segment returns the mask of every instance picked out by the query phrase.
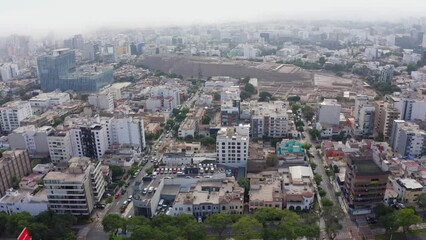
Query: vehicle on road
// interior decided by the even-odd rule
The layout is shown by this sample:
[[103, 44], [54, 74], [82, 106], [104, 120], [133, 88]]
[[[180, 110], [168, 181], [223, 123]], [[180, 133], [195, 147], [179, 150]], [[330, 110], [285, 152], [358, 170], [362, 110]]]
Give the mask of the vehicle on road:
[[149, 186], [148, 193], [152, 193], [154, 189], [155, 188], [151, 186], [150, 188]]
[[128, 201], [126, 199], [123, 203], [123, 206], [127, 206], [128, 205]]
[[114, 198], [117, 199], [119, 198], [121, 194], [119, 192], [115, 194]]
[[144, 188], [142, 194], [145, 194], [143, 195], [147, 194], [148, 189], [146, 188]]

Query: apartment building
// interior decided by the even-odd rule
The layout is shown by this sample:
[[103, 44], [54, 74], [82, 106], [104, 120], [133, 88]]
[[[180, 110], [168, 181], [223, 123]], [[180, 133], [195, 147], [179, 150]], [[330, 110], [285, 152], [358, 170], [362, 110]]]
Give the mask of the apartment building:
[[282, 182], [279, 176], [277, 176], [276, 171], [263, 171], [262, 173], [249, 175], [248, 177], [250, 181], [249, 202], [249, 212], [251, 213], [255, 212], [258, 208], [270, 207], [279, 210], [283, 210], [284, 194], [283, 189]]
[[345, 197], [348, 203], [348, 212], [353, 215], [365, 214], [369, 214], [376, 205], [383, 202], [387, 184], [389, 172], [384, 170], [376, 164], [376, 163], [373, 159], [372, 154], [369, 149], [365, 151], [351, 154], [348, 158], [345, 179], [345, 185], [343, 191]]
[[391, 137], [389, 141], [392, 150], [396, 152], [402, 156], [411, 156], [416, 158], [421, 157], [426, 155], [426, 132], [420, 129], [418, 125], [411, 122], [407, 122], [403, 120], [394, 120], [393, 124]]
[[410, 99], [397, 99], [398, 101], [394, 103], [395, 108], [399, 109], [400, 115], [400, 119], [408, 121], [421, 120], [423, 121], [426, 120], [426, 101], [424, 100]]
[[6, 194], [6, 191], [12, 187], [14, 183], [13, 180], [15, 178], [19, 179], [31, 173], [32, 169], [31, 168], [29, 156], [27, 150], [13, 150], [11, 151], [6, 151], [2, 153], [2, 157], [0, 159], [0, 193], [2, 196]]
[[0, 211], [4, 212], [9, 215], [16, 213], [27, 212], [33, 216], [35, 216], [43, 212], [48, 210], [48, 202], [46, 190], [42, 190], [35, 193], [23, 190], [15, 190], [11, 188], [7, 190], [5, 195], [0, 199]]
[[72, 156], [72, 149], [70, 133], [68, 130], [57, 130], [50, 132], [50, 133], [47, 137], [48, 147], [51, 160], [56, 166], [60, 168], [63, 167], [67, 167], [68, 163], [68, 161]]
[[244, 200], [244, 189], [238, 185], [238, 182], [232, 177], [224, 179], [214, 179], [206, 181], [199, 181], [187, 192], [180, 192], [177, 194], [170, 213], [172, 216], [176, 216], [180, 214], [190, 214], [198, 218], [205, 218], [214, 213], [243, 214]]
[[398, 198], [404, 203], [413, 204], [417, 203], [417, 199], [419, 195], [423, 193], [423, 185], [418, 182], [417, 180], [409, 178], [399, 178], [395, 179], [391, 179], [391, 183], [394, 191], [398, 193]]
[[216, 143], [217, 163], [221, 165], [232, 167], [246, 167], [247, 163], [249, 144], [249, 125], [240, 125], [239, 126], [222, 128], [218, 131]]
[[363, 107], [368, 104], [368, 96], [364, 95], [357, 95], [355, 98], [355, 104], [354, 108], [353, 115], [355, 119], [355, 121], [358, 121], [360, 117], [362, 107]]
[[38, 94], [40, 95], [35, 96], [30, 99], [29, 100], [31, 107], [35, 110], [39, 110], [42, 112], [57, 106], [61, 106], [65, 103], [71, 101], [69, 93], [62, 92], [58, 92], [54, 91], [55, 92], [43, 93]]
[[287, 137], [289, 130], [288, 123], [289, 125], [289, 120], [287, 112], [288, 106], [288, 102], [279, 101], [267, 102], [261, 102], [252, 101], [250, 104], [250, 110], [251, 116], [250, 120], [251, 124], [251, 136], [255, 138], [261, 138], [265, 136], [274, 138]]
[[21, 126], [21, 121], [28, 117], [32, 116], [32, 109], [30, 103], [27, 101], [12, 101], [14, 102], [9, 102], [4, 104], [0, 108], [0, 127], [1, 131], [9, 133], [13, 131], [15, 129]]
[[372, 137], [373, 135], [374, 125], [375, 111], [375, 107], [373, 106], [367, 105], [363, 105], [359, 111], [358, 124], [359, 133], [364, 137]]
[[340, 120], [341, 105], [334, 99], [324, 99], [324, 101], [319, 104], [317, 118], [318, 116], [318, 122], [322, 124], [338, 125]]
[[223, 89], [221, 93], [221, 125], [224, 126], [236, 126], [239, 124], [240, 110], [240, 104], [241, 100], [240, 95], [240, 90], [238, 86], [234, 86], [230, 87], [224, 88]]
[[65, 171], [61, 172], [52, 171], [47, 174], [44, 179], [44, 184], [47, 191], [49, 209], [60, 214], [69, 213], [77, 216], [86, 215], [86, 216], [90, 215], [94, 207], [95, 203], [99, 201], [104, 193], [105, 189], [105, 182], [100, 169], [100, 162], [98, 161], [92, 163], [90, 159], [86, 157], [75, 157], [69, 160], [69, 166]]
[[398, 110], [390, 104], [386, 102], [382, 101], [376, 101], [374, 104], [375, 109], [374, 126], [373, 136], [376, 137], [382, 137], [384, 140], [388, 140], [391, 135], [392, 131], [393, 121], [399, 119], [400, 114]]
[[22, 126], [14, 130], [8, 135], [8, 139], [11, 149], [27, 149], [31, 156], [48, 156], [49, 152], [47, 137], [53, 130], [53, 127], [47, 126], [37, 128], [33, 125], [29, 125], [27, 126]]
[[107, 130], [107, 138], [110, 139], [110, 146], [118, 144], [121, 146], [125, 145], [136, 148], [140, 151], [146, 148], [145, 134], [144, 129], [144, 122], [143, 118], [140, 118], [128, 116], [116, 116], [109, 120], [110, 124], [108, 126], [108, 120], [102, 121], [104, 126]]

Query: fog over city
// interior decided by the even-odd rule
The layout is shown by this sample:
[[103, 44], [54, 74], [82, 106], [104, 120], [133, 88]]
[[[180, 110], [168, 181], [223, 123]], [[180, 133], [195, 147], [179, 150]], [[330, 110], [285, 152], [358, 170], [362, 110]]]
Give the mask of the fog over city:
[[89, 1], [82, 0], [66, 1], [41, 0], [0, 0], [0, 35], [6, 35], [14, 33], [29, 34], [36, 36], [42, 35], [49, 31], [61, 34], [67, 34], [108, 27], [128, 27], [132, 28], [173, 25], [212, 24], [233, 21], [260, 21], [290, 19], [303, 20], [313, 20], [317, 19], [379, 21], [395, 20], [412, 17], [420, 17], [426, 13], [426, 1], [410, 0], [403, 1], [397, 0], [326, 0], [322, 1], [312, 0], [302, 0], [298, 1], [282, 0], [249, 1], [237, 0], [233, 1], [219, 0], [214, 1], [196, 0], [169, 1], [165, 0], [151, 1], [124, 0], [118, 1], [93, 0]]

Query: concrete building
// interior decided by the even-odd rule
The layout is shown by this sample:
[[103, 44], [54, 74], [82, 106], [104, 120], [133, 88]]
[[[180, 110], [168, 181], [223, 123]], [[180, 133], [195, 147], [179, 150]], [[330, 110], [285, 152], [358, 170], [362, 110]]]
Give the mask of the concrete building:
[[146, 146], [144, 127], [144, 121], [142, 118], [130, 117], [131, 116], [126, 117], [122, 117], [116, 116], [111, 119], [111, 123], [109, 129], [107, 129], [109, 133], [108, 134], [110, 139], [111, 145], [117, 145], [115, 144], [131, 146], [140, 151], [145, 150]]
[[218, 131], [217, 136], [216, 142], [217, 162], [218, 164], [227, 166], [232, 167], [242, 167], [246, 168], [247, 164], [248, 153], [249, 145], [249, 125], [240, 125], [236, 127], [232, 127], [222, 128]]
[[171, 111], [176, 108], [177, 108], [176, 100], [172, 97], [168, 96], [170, 97], [152, 97], [146, 100], [146, 108], [147, 110], [152, 112], [161, 111]]
[[355, 119], [355, 121], [358, 121], [360, 116], [361, 110], [363, 106], [368, 104], [368, 96], [364, 95], [357, 95], [355, 98], [355, 103], [353, 115]]
[[239, 114], [240, 116], [239, 108], [235, 106], [232, 106], [232, 102], [230, 101], [226, 102], [221, 105], [221, 126], [227, 127], [226, 126], [230, 127], [233, 126], [237, 126], [239, 123]]
[[54, 91], [55, 92], [43, 93], [38, 94], [40, 95], [35, 96], [30, 99], [29, 100], [31, 107], [35, 110], [40, 110], [43, 112], [56, 106], [61, 106], [65, 103], [71, 101], [69, 93], [62, 92], [58, 92]]
[[375, 107], [371, 105], [365, 105], [359, 110], [358, 125], [359, 133], [364, 137], [368, 138], [373, 136], [374, 125], [375, 111]]
[[11, 80], [17, 77], [19, 73], [19, 69], [17, 64], [13, 63], [3, 63], [5, 64], [0, 64], [0, 76], [3, 82], [6, 82]]
[[33, 125], [29, 125], [27, 126], [23, 126], [16, 129], [8, 135], [9, 144], [11, 149], [27, 149], [31, 156], [49, 156], [49, 151], [47, 137], [53, 130], [53, 128], [49, 126], [45, 126], [43, 127], [37, 128]]
[[311, 167], [301, 166], [293, 166], [289, 167], [289, 171], [288, 175], [285, 175], [284, 182], [285, 201], [285, 205], [287, 209], [299, 211], [302, 210], [307, 210], [312, 208], [314, 203], [315, 194], [315, 190], [313, 185], [314, 177]]
[[251, 122], [250, 126], [251, 128], [251, 136], [255, 138], [269, 137], [276, 138], [285, 137], [288, 135], [289, 129], [288, 125], [289, 121], [288, 115], [286, 111], [288, 107], [288, 102], [278, 101], [268, 102], [250, 102]]
[[15, 150], [11, 151], [7, 151], [3, 152], [2, 156], [0, 159], [0, 193], [2, 196], [6, 194], [6, 191], [12, 187], [14, 183], [13, 180], [15, 178], [19, 179], [31, 173], [31, 168], [29, 156], [27, 150]]
[[249, 201], [249, 212], [251, 213], [255, 212], [258, 208], [270, 207], [279, 210], [283, 210], [284, 195], [282, 183], [279, 179], [274, 177], [274, 173], [264, 172], [249, 177], [250, 182]]
[[244, 189], [238, 185], [237, 181], [233, 178], [227, 178], [224, 180], [220, 179], [216, 180], [203, 181], [199, 181], [187, 192], [180, 192], [176, 197], [172, 207], [170, 215], [175, 216], [182, 214], [191, 214], [197, 218], [205, 218], [214, 213], [243, 214], [244, 199]]
[[196, 120], [193, 118], [191, 118], [187, 117], [181, 124], [178, 131], [178, 137], [182, 139], [183, 139], [188, 136], [190, 136], [194, 137], [196, 130], [197, 132], [197, 127]]
[[169, 153], [164, 153], [162, 157], [162, 162], [168, 166], [178, 166], [182, 165], [191, 164], [192, 162], [193, 155], [185, 152], [167, 152]]
[[383, 203], [389, 172], [384, 170], [376, 164], [372, 157], [372, 154], [367, 151], [350, 155], [347, 164], [345, 180], [345, 185], [343, 191], [345, 197], [348, 203], [348, 212], [353, 215], [365, 214], [369, 214], [377, 204]]
[[58, 130], [55, 130], [50, 133], [47, 138], [50, 157], [53, 164], [54, 163], [57, 167], [66, 166], [67, 166], [68, 161], [72, 156], [72, 148], [71, 141], [70, 132], [66, 130], [62, 131]]
[[9, 215], [23, 212], [27, 212], [33, 216], [35, 216], [43, 212], [48, 210], [48, 204], [47, 193], [43, 190], [33, 194], [31, 192], [19, 190], [10, 189], [6, 191], [6, 193], [0, 200], [0, 211], [4, 212]]
[[98, 93], [93, 93], [88, 96], [88, 103], [94, 107], [95, 108], [107, 111], [112, 111], [114, 108], [114, 101], [112, 93], [107, 90], [105, 90]]
[[98, 159], [103, 156], [103, 155], [109, 146], [108, 141], [108, 133], [106, 127], [101, 125], [100, 121], [94, 121], [90, 119], [74, 119], [75, 121], [70, 129], [71, 144], [73, 152], [73, 156], [77, 156], [81, 157], [85, 156], [94, 159]]
[[391, 83], [393, 82], [394, 68], [392, 65], [387, 65], [383, 67], [381, 67], [379, 68], [380, 74], [379, 78], [379, 82], [384, 82]]
[[400, 115], [400, 119], [408, 121], [421, 120], [423, 121], [426, 120], [426, 101], [424, 100], [406, 99], [402, 99], [399, 101], [394, 103], [395, 108], [399, 109]]
[[67, 48], [54, 50], [52, 54], [43, 55], [37, 58], [38, 72], [41, 85], [41, 89], [45, 92], [53, 91], [59, 89], [62, 91], [73, 90], [79, 92], [94, 92], [107, 85], [113, 83], [113, 69], [110, 67], [104, 67], [97, 65], [76, 67], [75, 52]]
[[416, 204], [418, 196], [423, 193], [423, 189], [424, 189], [423, 185], [418, 182], [417, 180], [409, 178], [398, 178], [396, 179], [392, 179], [391, 182], [394, 191], [398, 194], [398, 198], [401, 202], [409, 204]]
[[44, 184], [47, 191], [49, 202], [49, 209], [59, 214], [69, 213], [76, 216], [86, 216], [90, 215], [94, 207], [95, 203], [99, 201], [104, 193], [105, 189], [105, 182], [100, 169], [100, 161], [92, 163], [90, 159], [85, 157], [81, 158], [77, 157], [78, 158], [72, 158], [69, 162], [69, 166], [64, 172], [58, 172], [52, 171], [47, 174], [44, 179]]
[[122, 95], [123, 90], [131, 84], [130, 82], [117, 82], [119, 83], [114, 83], [109, 87], [108, 87], [107, 91], [109, 91], [112, 95], [114, 101], [118, 100], [123, 98]]
[[1, 131], [10, 133], [11, 132], [15, 129], [21, 126], [21, 121], [28, 117], [32, 116], [32, 109], [30, 103], [27, 101], [12, 101], [14, 102], [9, 102], [0, 107], [0, 127]]
[[391, 137], [389, 142], [392, 150], [396, 152], [402, 156], [411, 156], [417, 158], [419, 158], [426, 155], [426, 132], [421, 130], [417, 124], [409, 122], [402, 120], [394, 120], [393, 124]]
[[376, 137], [380, 137], [386, 140], [390, 137], [392, 130], [393, 121], [399, 119], [400, 114], [399, 111], [390, 104], [386, 102], [380, 101], [376, 101], [374, 104], [375, 109], [374, 126], [373, 136]]
[[325, 124], [338, 125], [340, 120], [341, 105], [334, 99], [324, 99], [324, 101], [319, 105], [318, 112], [317, 117], [318, 115], [318, 122], [322, 124]]

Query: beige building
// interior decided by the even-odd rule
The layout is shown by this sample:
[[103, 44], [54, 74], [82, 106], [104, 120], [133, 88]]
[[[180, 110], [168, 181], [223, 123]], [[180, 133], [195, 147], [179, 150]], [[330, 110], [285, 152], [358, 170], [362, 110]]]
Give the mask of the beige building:
[[249, 210], [251, 213], [256, 211], [257, 209], [267, 207], [271, 207], [280, 210], [283, 208], [284, 195], [281, 180], [277, 176], [277, 171], [265, 171], [258, 174], [249, 174], [248, 177], [250, 180], [249, 205]]
[[417, 198], [423, 191], [423, 186], [417, 180], [409, 178], [398, 178], [394, 180], [391, 180], [392, 186], [395, 191], [398, 195], [398, 197], [403, 203], [407, 203], [412, 204], [417, 202]]
[[16, 150], [12, 151], [7, 151], [3, 152], [2, 156], [0, 159], [0, 194], [3, 196], [6, 192], [9, 189], [13, 186], [13, 182], [14, 178], [19, 179], [27, 175], [32, 171], [29, 158], [28, 151], [26, 150]]
[[93, 163], [88, 157], [75, 157], [69, 160], [69, 166], [64, 172], [49, 172], [44, 179], [45, 188], [46, 188], [49, 201], [49, 209], [57, 213], [69, 213], [76, 216], [83, 215], [90, 215], [94, 207], [95, 203], [99, 201], [104, 193], [105, 189], [105, 182], [100, 167], [101, 165], [99, 161]]
[[31, 156], [48, 156], [49, 152], [47, 137], [53, 130], [53, 128], [49, 126], [45, 126], [37, 128], [33, 125], [29, 125], [27, 126], [22, 126], [14, 130], [8, 136], [9, 143], [11, 149], [27, 149]]
[[386, 140], [390, 138], [392, 131], [393, 121], [399, 119], [400, 114], [398, 110], [390, 104], [386, 102], [382, 101], [376, 101], [374, 104], [375, 110], [374, 127], [374, 131], [373, 133], [374, 137], [379, 137], [383, 136], [384, 140]]

